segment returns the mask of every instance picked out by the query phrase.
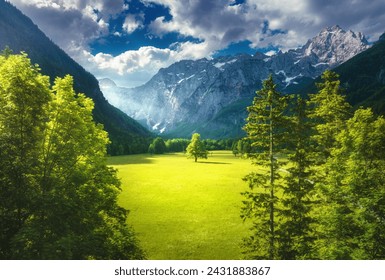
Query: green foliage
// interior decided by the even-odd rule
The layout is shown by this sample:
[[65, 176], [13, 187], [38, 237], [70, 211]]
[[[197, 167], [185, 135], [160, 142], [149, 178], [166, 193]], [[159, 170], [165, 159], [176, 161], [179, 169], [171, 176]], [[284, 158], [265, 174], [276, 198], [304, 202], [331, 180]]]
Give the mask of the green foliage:
[[314, 148], [314, 144], [311, 138], [311, 129], [306, 112], [306, 101], [299, 97], [296, 97], [291, 118], [290, 129], [290, 140], [287, 147], [291, 151], [287, 157], [290, 166], [286, 169], [287, 175], [283, 177], [285, 184], [281, 200], [282, 202], [282, 208], [280, 212], [280, 218], [281, 220], [279, 234], [279, 246], [278, 255], [283, 259], [309, 259], [314, 257], [312, 245], [314, 242], [314, 231], [312, 227], [315, 221], [311, 214], [315, 201], [314, 196], [313, 167], [314, 163], [312, 151]]
[[[254, 151], [248, 155], [259, 168], [244, 178], [247, 182], [250, 190], [243, 193], [246, 198], [241, 217], [253, 221], [252, 234], [244, 243], [246, 257], [261, 259], [265, 258], [274, 259], [383, 259], [385, 251], [384, 223], [385, 179], [383, 172], [385, 153], [385, 120], [381, 117], [375, 117], [371, 110], [359, 109], [351, 117], [351, 108], [345, 100], [336, 74], [327, 70], [322, 76], [323, 82], [318, 84], [319, 91], [306, 102], [300, 98], [291, 98], [290, 111], [285, 107], [288, 100], [278, 95], [271, 77], [265, 82], [262, 90], [258, 92], [253, 104], [249, 109], [249, 115], [245, 129]], [[233, 147], [239, 152], [243, 143]], [[287, 155], [280, 160], [280, 154]]]
[[330, 259], [385, 259], [384, 226], [382, 220], [384, 216], [385, 186], [385, 177], [383, 173], [385, 154], [385, 120], [381, 117], [376, 118], [370, 109], [358, 109], [353, 117], [347, 121], [346, 128], [337, 135], [335, 148], [333, 148], [324, 168], [327, 173], [326, 179], [322, 184], [323, 204], [319, 206], [321, 213], [319, 230], [323, 238], [319, 239], [317, 243], [321, 258]]
[[128, 212], [116, 204], [121, 185], [113, 169], [107, 167], [105, 159], [108, 140], [107, 133], [98, 125], [93, 122], [92, 111], [95, 104], [83, 94], [74, 94], [72, 77], [57, 78], [51, 91], [48, 77], [41, 75], [38, 67], [31, 64], [26, 54], [18, 55], [0, 56], [0, 103], [3, 109], [0, 113], [0, 232], [0, 258], [5, 259], [120, 259], [143, 258], [143, 253], [137, 244], [134, 234], [125, 224]]
[[156, 137], [150, 145], [148, 151], [152, 154], [161, 154], [165, 153], [167, 149], [164, 140], [160, 137]]
[[207, 159], [208, 155], [208, 152], [204, 144], [200, 139], [200, 134], [196, 133], [195, 132], [192, 136], [192, 138], [190, 144], [187, 146], [186, 151], [188, 158], [194, 158], [194, 159], [196, 163], [198, 158], [203, 158]]
[[[39, 64], [43, 74], [49, 76], [50, 82], [53, 83], [56, 77], [63, 77], [69, 73], [74, 79], [74, 88], [76, 92], [83, 92], [87, 97], [92, 98], [94, 104], [93, 115], [95, 122], [103, 124], [104, 128], [109, 134], [110, 142], [108, 146], [108, 153], [112, 155], [123, 154], [143, 153], [147, 152], [149, 142], [148, 138], [152, 137], [151, 133], [134, 120], [108, 103], [100, 90], [97, 79], [92, 75], [86, 71], [48, 38], [38, 28], [29, 18], [24, 15], [11, 4], [6, 1], [0, 1], [0, 49], [4, 49], [3, 54], [10, 54], [10, 48], [16, 53], [26, 51], [32, 62]], [[5, 49], [7, 45], [9, 48]]]
[[165, 141], [166, 147], [168, 152], [185, 152], [187, 147], [190, 142], [191, 141], [187, 139], [183, 139], [177, 138], [179, 139], [169, 139]]
[[318, 145], [318, 156], [321, 162], [325, 161], [330, 154], [330, 151], [334, 144], [336, 135], [344, 129], [346, 119], [348, 119], [351, 108], [349, 104], [345, 100], [345, 98], [342, 94], [342, 89], [340, 85], [339, 77], [336, 73], [326, 70], [322, 76], [322, 82], [317, 84], [318, 89], [318, 93], [310, 95], [310, 99], [308, 103], [309, 109], [309, 117], [313, 120], [313, 125], [316, 131], [315, 135], [313, 136]]
[[251, 173], [243, 179], [248, 183], [250, 191], [243, 192], [245, 199], [241, 217], [244, 219], [251, 219], [253, 223], [252, 231], [252, 235], [244, 241], [245, 251], [247, 257], [259, 259], [275, 259], [280, 257], [277, 254], [277, 223], [276, 218], [278, 210], [279, 199], [276, 194], [277, 190], [282, 187], [280, 182], [281, 176], [279, 171], [283, 165], [277, 159], [278, 154], [283, 152], [285, 143], [287, 139], [287, 129], [288, 119], [283, 115], [286, 110], [288, 98], [280, 94], [276, 89], [272, 76], [263, 82], [263, 88], [259, 91], [257, 91], [252, 106], [248, 107], [249, 114], [246, 124], [244, 128], [247, 133], [247, 140], [251, 142], [251, 146], [258, 152], [249, 153], [248, 155], [252, 160], [255, 165], [259, 165], [263, 169]]
[[0, 237], [0, 258], [12, 258], [11, 249], [12, 242], [15, 236], [21, 229], [30, 216], [31, 209], [35, 203], [35, 199], [39, 192], [39, 160], [40, 146], [44, 136], [45, 126], [44, 122], [47, 117], [47, 105], [52, 97], [49, 90], [49, 81], [48, 77], [41, 75], [37, 66], [31, 64], [26, 54], [15, 56], [0, 56], [0, 112], [0, 216], [0, 226], [1, 230]]

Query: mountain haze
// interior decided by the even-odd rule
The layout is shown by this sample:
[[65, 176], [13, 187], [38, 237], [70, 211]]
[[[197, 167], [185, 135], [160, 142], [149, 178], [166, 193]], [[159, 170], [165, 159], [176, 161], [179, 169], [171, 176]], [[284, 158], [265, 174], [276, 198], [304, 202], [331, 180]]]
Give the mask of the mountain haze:
[[51, 82], [57, 76], [62, 77], [70, 73], [74, 78], [74, 87], [77, 92], [82, 92], [94, 100], [95, 106], [93, 113], [95, 121], [103, 124], [105, 129], [109, 134], [112, 143], [108, 150], [113, 154], [140, 152], [147, 149], [144, 139], [151, 134], [138, 123], [108, 103], [100, 90], [98, 82], [95, 77], [86, 71], [48, 38], [44, 34], [29, 18], [24, 15], [12, 5], [4, 0], [0, 0], [0, 49], [4, 49], [7, 45], [12, 49], [14, 53], [26, 52], [33, 63], [38, 63], [43, 73], [51, 78]]
[[219, 57], [214, 59], [186, 60], [178, 62], [165, 69], [161, 69], [150, 81], [139, 87], [129, 89], [117, 87], [112, 81], [104, 79], [99, 82], [106, 98], [114, 105], [156, 133], [174, 137], [190, 137], [192, 133], [198, 132], [207, 138], [218, 138], [239, 137], [243, 135], [242, 126], [247, 115], [246, 107], [250, 105], [256, 90], [261, 89], [262, 81], [272, 74], [280, 90], [286, 93], [295, 92], [300, 84], [311, 81], [327, 69], [335, 67], [359, 53], [370, 47], [363, 34], [344, 30], [337, 26], [323, 29], [316, 37], [309, 40], [303, 47], [285, 52], [280, 52], [272, 56], [268, 56], [262, 53], [257, 53], [253, 56], [244, 54], [233, 56]]

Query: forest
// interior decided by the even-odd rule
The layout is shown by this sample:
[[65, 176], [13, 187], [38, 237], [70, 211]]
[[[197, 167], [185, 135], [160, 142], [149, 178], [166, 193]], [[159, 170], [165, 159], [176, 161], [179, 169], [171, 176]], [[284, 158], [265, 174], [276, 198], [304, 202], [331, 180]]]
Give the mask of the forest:
[[371, 109], [359, 108], [355, 111], [346, 101], [337, 74], [327, 70], [322, 76], [321, 82], [317, 84], [318, 92], [310, 95], [307, 101], [297, 96], [284, 96], [277, 91], [272, 77], [264, 81], [263, 88], [257, 92], [252, 105], [248, 107], [249, 114], [245, 129], [253, 151], [248, 154], [257, 169], [244, 178], [250, 187], [244, 194], [242, 217], [252, 221], [251, 235], [244, 240], [245, 254], [251, 259], [384, 259], [384, 221], [385, 177], [383, 172], [385, 145], [385, 119], [381, 116], [375, 116]]

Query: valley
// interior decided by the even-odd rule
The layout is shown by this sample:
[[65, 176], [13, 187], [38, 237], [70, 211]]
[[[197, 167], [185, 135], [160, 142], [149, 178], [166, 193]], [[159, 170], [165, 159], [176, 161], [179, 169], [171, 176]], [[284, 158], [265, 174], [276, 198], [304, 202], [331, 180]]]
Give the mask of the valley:
[[118, 176], [122, 182], [122, 191], [119, 201], [120, 205], [130, 210], [128, 224], [133, 226], [144, 249], [148, 255], [149, 259], [163, 260], [200, 259], [242, 259], [240, 244], [243, 238], [248, 234], [249, 222], [244, 223], [240, 217], [240, 208], [242, 204], [241, 192], [246, 191], [247, 185], [240, 179], [254, 169], [249, 160], [236, 157], [229, 151], [213, 151], [207, 160], [200, 160], [196, 163], [191, 159], [187, 159], [183, 153], [150, 156], [149, 154], [112, 157], [108, 158], [108, 164], [118, 170]]
[[[385, 259], [385, 174], [385, 33], [378, 39], [378, 31], [369, 33], [370, 43], [363, 33], [344, 29], [334, 22], [317, 33], [313, 30], [286, 47], [282, 45], [282, 38], [300, 31], [271, 29], [268, 22], [263, 22], [259, 39], [232, 37], [241, 29], [227, 30], [222, 39], [233, 38], [193, 56], [188, 53], [198, 46], [205, 48], [216, 40], [171, 31], [175, 18], [170, 15], [145, 20], [145, 12], [133, 17], [132, 2], [124, 1], [111, 15], [103, 14], [104, 6], [77, 6], [66, 1], [45, 7], [37, 3], [17, 2], [29, 12], [36, 9], [53, 19], [60, 12], [63, 17], [53, 21], [67, 29], [66, 16], [76, 13], [77, 23], [92, 24], [96, 29], [78, 45], [68, 38], [70, 56], [57, 45], [29, 18], [8, 1], [0, 1], [0, 259], [234, 260], [243, 259]], [[249, 14], [250, 5], [237, 2], [225, 5], [226, 12], [235, 16]], [[131, 76], [148, 77], [145, 83], [135, 87], [123, 87], [114, 82]], [[139, 1], [140, 9], [172, 14], [175, 10]], [[127, 46], [137, 39], [135, 32], [143, 32], [146, 44], [165, 40], [162, 45]], [[234, 45], [243, 44], [249, 52], [225, 52]], [[279, 40], [271, 45], [261, 39]]]

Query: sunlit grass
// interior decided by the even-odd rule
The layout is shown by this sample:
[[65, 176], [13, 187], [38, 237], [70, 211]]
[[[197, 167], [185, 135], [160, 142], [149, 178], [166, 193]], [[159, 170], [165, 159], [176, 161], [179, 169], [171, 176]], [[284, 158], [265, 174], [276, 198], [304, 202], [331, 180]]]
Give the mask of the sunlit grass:
[[249, 226], [243, 223], [240, 217], [240, 210], [243, 198], [240, 193], [247, 189], [247, 185], [241, 179], [255, 168], [249, 161], [234, 157], [231, 152], [215, 152], [206, 160], [200, 160], [196, 163], [182, 154], [173, 154], [152, 156], [148, 155], [138, 155], [114, 157], [109, 159], [109, 164], [118, 169], [118, 175], [122, 182], [122, 192], [120, 196], [120, 204], [131, 211], [129, 216], [128, 223], [133, 226], [149, 259], [238, 259], [242, 258], [240, 246], [243, 237], [247, 236]]

